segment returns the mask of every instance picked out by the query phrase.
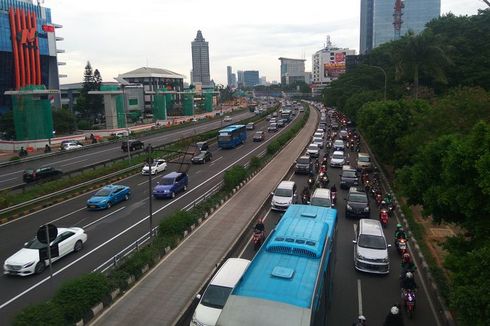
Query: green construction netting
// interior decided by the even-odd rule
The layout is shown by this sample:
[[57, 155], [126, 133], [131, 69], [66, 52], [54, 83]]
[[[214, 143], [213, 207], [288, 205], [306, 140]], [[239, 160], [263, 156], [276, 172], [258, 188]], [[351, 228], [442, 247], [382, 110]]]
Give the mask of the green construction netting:
[[209, 92], [205, 92], [203, 93], [204, 99], [204, 108], [206, 112], [212, 112], [213, 110], [213, 93]]
[[192, 92], [185, 92], [183, 95], [183, 112], [185, 116], [192, 116], [194, 113], [194, 93]]
[[153, 102], [153, 116], [155, 120], [166, 120], [167, 118], [167, 108], [166, 104], [167, 104], [165, 92], [165, 90], [159, 90], [154, 97]]
[[[17, 95], [12, 98], [14, 123], [16, 136], [16, 140], [48, 139], [53, 137], [53, 121], [50, 101], [46, 95], [23, 95], [17, 96]], [[20, 90], [45, 90], [44, 85], [31, 85], [23, 88]]]

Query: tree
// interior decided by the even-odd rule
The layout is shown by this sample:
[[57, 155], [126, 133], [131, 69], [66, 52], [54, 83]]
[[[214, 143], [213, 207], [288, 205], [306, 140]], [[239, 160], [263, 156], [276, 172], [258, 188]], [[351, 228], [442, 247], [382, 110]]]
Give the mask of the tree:
[[2, 132], [1, 139], [11, 140], [15, 139], [15, 130], [13, 116], [13, 112], [9, 111], [0, 116], [0, 129]]
[[102, 83], [102, 78], [98, 70], [93, 71], [90, 62], [87, 62], [84, 72], [84, 78], [81, 91], [79, 96], [77, 99], [77, 104], [76, 109], [80, 114], [82, 118], [89, 121], [93, 124], [95, 120], [98, 115], [103, 113], [103, 99], [102, 95], [90, 95], [89, 92], [99, 90]]
[[[96, 117], [97, 116], [101, 115], [104, 113], [104, 109], [103, 96], [101, 95], [89, 95], [92, 97], [92, 101], [93, 111]], [[95, 69], [93, 79], [93, 90], [100, 90], [100, 88], [102, 84], [102, 78], [100, 73], [98, 69]]]
[[58, 110], [54, 110], [53, 113], [53, 117], [54, 129], [56, 130], [57, 134], [71, 134], [75, 129], [76, 118], [75, 118], [74, 114], [67, 109], [60, 109]]
[[419, 83], [421, 75], [430, 76], [437, 82], [443, 83], [447, 83], [444, 68], [451, 61], [434, 35], [431, 30], [425, 30], [421, 34], [417, 35], [411, 31], [401, 38], [398, 42], [394, 55], [396, 59], [396, 76], [398, 80], [408, 77], [413, 81], [415, 98], [417, 99], [419, 94]]

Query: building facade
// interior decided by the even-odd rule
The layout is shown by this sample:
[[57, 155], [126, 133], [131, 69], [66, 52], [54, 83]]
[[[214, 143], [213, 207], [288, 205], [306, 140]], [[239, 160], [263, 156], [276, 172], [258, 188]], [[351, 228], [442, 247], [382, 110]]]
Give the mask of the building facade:
[[260, 84], [259, 71], [244, 71], [243, 76], [243, 82], [245, 87], [252, 87]]
[[312, 84], [311, 84], [313, 96], [318, 96], [324, 88], [334, 80], [336, 80], [341, 74], [345, 73], [346, 65], [346, 57], [350, 55], [355, 55], [355, 50], [351, 49], [333, 47], [329, 40], [326, 47], [316, 52], [312, 57]]
[[[234, 75], [232, 71], [232, 67], [231, 66], [227, 66], [227, 86], [230, 87], [235, 87], [235, 83], [233, 79], [234, 79]], [[236, 77], [235, 78], [236, 80]]]
[[279, 59], [281, 63], [280, 67], [281, 77], [281, 84], [288, 85], [298, 81], [303, 83], [305, 80], [305, 59], [295, 59], [280, 57]]
[[[397, 1], [393, 0], [388, 1], [384, 0], [361, 0], [360, 54], [364, 54], [368, 53], [374, 48], [384, 43], [394, 40], [396, 35], [394, 22], [395, 12]], [[401, 16], [400, 35], [404, 35], [410, 30], [418, 33], [422, 31], [427, 23], [440, 15], [441, 0], [405, 0], [401, 2]]]
[[200, 30], [198, 30], [196, 37], [192, 43], [191, 41], [192, 55], [192, 83], [200, 82], [204, 87], [210, 85], [210, 70], [209, 53], [209, 49], [208, 42], [206, 42]]
[[[62, 26], [52, 23], [50, 9], [36, 4], [28, 0], [0, 0], [0, 114], [13, 110], [11, 96], [3, 95], [6, 90], [18, 90], [29, 85], [43, 85], [48, 89], [59, 90], [59, 82], [58, 65], [63, 63], [58, 63], [57, 54], [65, 51], [57, 49], [56, 42], [64, 39], [55, 36], [55, 30]], [[60, 107], [60, 94], [50, 94], [50, 99], [54, 107]]]
[[244, 72], [240, 70], [237, 70], [237, 87], [243, 87], [244, 85]]

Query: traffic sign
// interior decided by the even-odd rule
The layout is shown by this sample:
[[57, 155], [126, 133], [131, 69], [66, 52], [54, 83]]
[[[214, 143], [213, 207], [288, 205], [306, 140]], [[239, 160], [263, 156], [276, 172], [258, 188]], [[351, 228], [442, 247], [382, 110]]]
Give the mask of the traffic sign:
[[[37, 239], [42, 243], [47, 244], [52, 242], [56, 238], [58, 234], [57, 227], [52, 224], [45, 224], [47, 225], [42, 225], [37, 232]], [[47, 227], [47, 232], [46, 230]]]

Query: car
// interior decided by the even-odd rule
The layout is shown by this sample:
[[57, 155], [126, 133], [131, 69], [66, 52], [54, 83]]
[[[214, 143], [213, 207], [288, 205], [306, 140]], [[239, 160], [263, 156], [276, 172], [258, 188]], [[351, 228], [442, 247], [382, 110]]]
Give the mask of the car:
[[269, 124], [276, 123], [277, 123], [277, 118], [272, 118], [269, 120]]
[[299, 108], [299, 112], [304, 112], [304, 110], [305, 110], [303, 106], [300, 106]]
[[[4, 263], [4, 274], [9, 275], [13, 275], [26, 276], [34, 274], [39, 274], [43, 272], [50, 261], [40, 259], [40, 249], [46, 248], [48, 245], [41, 243], [36, 237], [24, 244], [23, 248], [18, 251], [14, 254], [6, 259]], [[59, 256], [52, 258], [52, 261], [56, 261], [72, 252], [76, 252], [80, 251], [87, 240], [87, 235], [82, 228], [76, 227], [72, 227], [68, 228], [57, 228], [58, 235], [50, 244], [50, 246], [57, 245], [59, 254]]]
[[372, 165], [369, 154], [365, 153], [358, 153], [357, 162], [357, 167], [362, 170], [370, 171], [372, 169]]
[[356, 239], [353, 240], [354, 246], [354, 265], [355, 269], [364, 272], [380, 274], [388, 274], [390, 270], [389, 258], [388, 253], [389, 244], [387, 244], [380, 221], [372, 219], [360, 219], [356, 234]]
[[342, 170], [341, 177], [340, 185], [341, 189], [348, 189], [351, 187], [360, 185], [359, 184], [359, 180], [358, 175], [356, 170], [351, 168], [347, 166], [349, 168], [344, 169], [345, 165]]
[[346, 199], [346, 218], [352, 217], [363, 218], [369, 218], [370, 214], [369, 200], [366, 193], [364, 192], [362, 188], [351, 187], [349, 190], [348, 195]]
[[283, 128], [286, 124], [284, 120], [285, 119], [279, 119], [277, 122], [277, 127], [279, 128]]
[[327, 130], [327, 126], [325, 122], [323, 122], [319, 124], [319, 129], [323, 130], [325, 132]]
[[229, 122], [232, 121], [232, 117], [230, 116], [225, 116], [223, 121], [225, 122]]
[[247, 122], [246, 128], [247, 130], [251, 130], [255, 129], [255, 124], [252, 122], [248, 123]]
[[344, 140], [338, 140], [338, 139], [334, 141], [333, 146], [334, 150], [337, 151], [344, 151], [345, 149], [345, 145], [343, 141]]
[[269, 133], [270, 132], [275, 132], [279, 129], [278, 128], [276, 123], [270, 123], [270, 124], [267, 129]]
[[43, 179], [53, 179], [61, 176], [63, 173], [62, 171], [57, 169], [53, 167], [40, 167], [42, 168], [34, 169], [28, 169], [24, 170], [23, 175], [23, 181], [27, 183], [32, 182], [34, 182]]
[[251, 261], [241, 258], [228, 258], [213, 277], [202, 296], [198, 294], [196, 297], [200, 300], [192, 317], [190, 325], [193, 326], [200, 326], [205, 325], [207, 326], [216, 325], [217, 321], [226, 302], [233, 289], [241, 278]]
[[286, 211], [291, 204], [295, 204], [297, 195], [296, 194], [296, 185], [294, 181], [281, 181], [274, 192], [271, 193], [272, 197], [271, 204], [271, 209], [278, 211]]
[[315, 144], [317, 144], [320, 149], [322, 149], [324, 147], [324, 143], [323, 138], [319, 137], [313, 137], [312, 143]]
[[316, 188], [313, 194], [310, 199], [310, 205], [324, 207], [330, 208], [333, 207], [333, 201], [332, 203], [331, 193], [329, 189], [321, 188]]
[[80, 141], [76, 140], [65, 140], [60, 143], [60, 150], [68, 150], [75, 149], [83, 147], [83, 145]]
[[162, 177], [153, 190], [153, 195], [155, 199], [162, 198], [174, 198], [178, 192], [185, 191], [187, 190], [188, 182], [188, 177], [186, 173], [182, 172], [172, 172]]
[[296, 160], [295, 169], [295, 173], [300, 174], [309, 174], [313, 172], [313, 165], [309, 156], [303, 155], [305, 156], [301, 156]]
[[265, 139], [265, 135], [264, 131], [256, 131], [254, 135], [253, 136], [253, 141], [256, 142], [260, 142], [264, 140]]
[[[157, 173], [165, 171], [167, 166], [167, 163], [165, 159], [155, 159], [151, 165], [151, 173], [152, 175], [156, 175]], [[148, 175], [150, 172], [150, 168], [148, 164], [145, 164], [141, 171], [142, 175]]]
[[317, 129], [314, 134], [313, 137], [324, 138], [324, 133], [321, 129]]
[[307, 155], [312, 158], [318, 158], [320, 150], [318, 145], [314, 143], [312, 143], [307, 147], [306, 154]]
[[343, 151], [334, 151], [330, 159], [330, 166], [333, 167], [342, 167], [346, 162], [345, 158], [344, 153]]
[[196, 146], [199, 152], [202, 151], [208, 150], [209, 148], [209, 146], [207, 142], [205, 141], [200, 141], [202, 142], [198, 142], [197, 141]]
[[129, 151], [128, 150], [128, 142], [129, 144], [129, 150], [132, 151], [145, 148], [144, 147], [144, 143], [143, 142], [139, 140], [133, 139], [134, 140], [124, 141], [122, 142], [121, 149], [125, 152]]
[[347, 140], [348, 138], [348, 131], [346, 130], [341, 130], [339, 133], [339, 137], [343, 140]]
[[275, 118], [279, 117], [278, 116], [278, 111], [277, 113], [276, 111], [272, 113], [272, 117]]
[[131, 188], [127, 186], [121, 185], [106, 185], [97, 191], [92, 197], [87, 200], [87, 208], [93, 210], [108, 209], [112, 207], [112, 205], [119, 203], [119, 202], [128, 200], [131, 194]]
[[272, 117], [271, 113], [270, 115], [269, 113], [266, 117], [266, 121], [270, 121]]
[[208, 151], [202, 151], [196, 155], [193, 158], [192, 156], [191, 162], [194, 164], [199, 164], [197, 163], [203, 164], [207, 162], [211, 161], [212, 157], [212, 153]]

